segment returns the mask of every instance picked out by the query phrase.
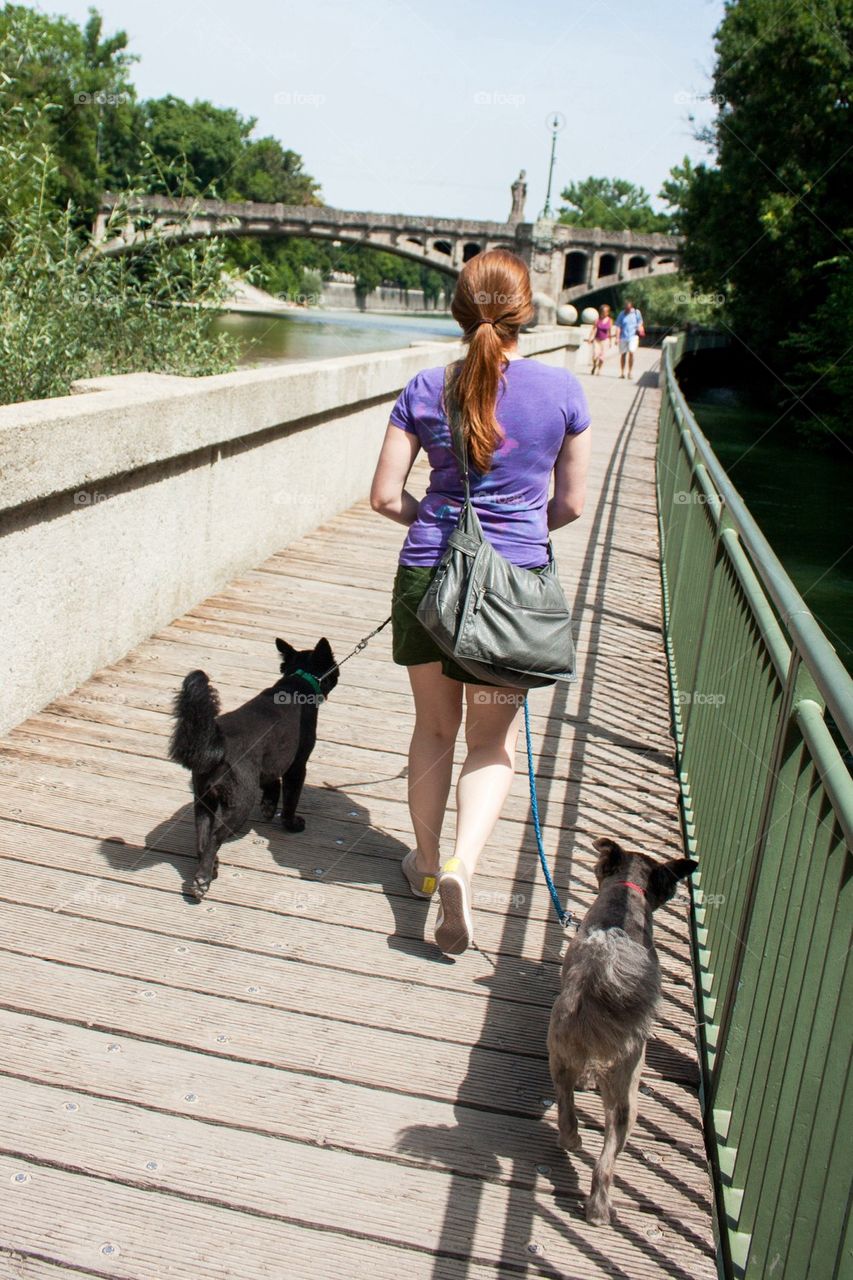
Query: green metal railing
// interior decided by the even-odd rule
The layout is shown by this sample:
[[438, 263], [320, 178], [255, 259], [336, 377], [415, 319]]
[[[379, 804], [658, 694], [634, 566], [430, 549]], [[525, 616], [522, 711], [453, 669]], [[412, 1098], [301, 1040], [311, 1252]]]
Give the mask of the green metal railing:
[[685, 348], [684, 335], [664, 341], [657, 480], [666, 629], [686, 843], [700, 864], [694, 883], [694, 934], [706, 1127], [717, 1181], [722, 1270], [730, 1277], [825, 1280], [853, 1275], [849, 1213], [853, 1094], [848, 1088], [853, 1014], [851, 972], [853, 784], [845, 759], [853, 742], [853, 682], [753, 520], [695, 421], [678, 386], [674, 370]]

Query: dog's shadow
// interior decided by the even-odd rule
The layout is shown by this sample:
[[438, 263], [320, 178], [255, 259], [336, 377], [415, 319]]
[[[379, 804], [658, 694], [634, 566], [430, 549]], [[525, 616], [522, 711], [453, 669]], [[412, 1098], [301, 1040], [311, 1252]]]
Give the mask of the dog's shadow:
[[[272, 820], [265, 820], [260, 813], [260, 794], [248, 826], [224, 839], [220, 852], [219, 873], [201, 904], [189, 892], [197, 866], [194, 814], [191, 799], [146, 833], [144, 846], [134, 845], [119, 836], [102, 838], [100, 852], [111, 868], [124, 875], [163, 864], [173, 867], [186, 904], [196, 907], [226, 903], [255, 906], [286, 916], [312, 914], [315, 906], [321, 919], [329, 918], [322, 908], [329, 898], [321, 886], [342, 885], [384, 895], [394, 917], [394, 930], [388, 937], [388, 947], [440, 961], [439, 950], [424, 941], [424, 929], [429, 902], [412, 897], [399, 865], [410, 845], [372, 824], [369, 810], [360, 797], [343, 787], [305, 784], [298, 809], [306, 824], [304, 832], [293, 833], [282, 828], [280, 810]], [[235, 876], [249, 877], [271, 875], [268, 894], [261, 880], [258, 894], [229, 893], [228, 887]], [[340, 912], [340, 924], [359, 915], [356, 904], [352, 910]]]

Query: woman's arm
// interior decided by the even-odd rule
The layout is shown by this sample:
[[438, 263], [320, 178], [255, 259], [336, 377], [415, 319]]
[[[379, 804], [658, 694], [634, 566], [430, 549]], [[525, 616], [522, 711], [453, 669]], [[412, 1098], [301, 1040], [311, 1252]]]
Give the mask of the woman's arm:
[[554, 466], [554, 494], [548, 504], [548, 529], [554, 530], [570, 523], [581, 515], [585, 499], [587, 476], [591, 451], [591, 426], [579, 433], [566, 435]]
[[416, 435], [389, 422], [373, 478], [370, 495], [370, 503], [373, 510], [407, 526], [416, 520], [419, 505], [418, 500], [404, 487], [414, 461], [420, 449], [420, 443]]

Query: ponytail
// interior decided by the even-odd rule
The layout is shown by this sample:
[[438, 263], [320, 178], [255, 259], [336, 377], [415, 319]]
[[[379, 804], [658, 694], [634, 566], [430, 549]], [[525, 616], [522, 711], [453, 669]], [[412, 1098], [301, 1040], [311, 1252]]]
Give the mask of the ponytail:
[[484, 474], [490, 471], [493, 453], [503, 439], [495, 414], [495, 406], [499, 386], [504, 380], [504, 348], [515, 340], [522, 325], [529, 323], [534, 314], [528, 268], [521, 258], [506, 250], [493, 250], [476, 255], [462, 269], [451, 306], [451, 312], [463, 330], [463, 342], [469, 347], [452, 380], [450, 392], [459, 411], [470, 459], [477, 471]]

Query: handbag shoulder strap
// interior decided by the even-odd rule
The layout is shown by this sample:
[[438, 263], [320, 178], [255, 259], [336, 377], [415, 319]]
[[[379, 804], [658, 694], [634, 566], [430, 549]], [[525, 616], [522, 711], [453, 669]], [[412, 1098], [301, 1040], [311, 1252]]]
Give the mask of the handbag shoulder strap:
[[453, 379], [452, 366], [448, 365], [445, 371], [444, 386], [444, 401], [448, 420], [451, 430], [453, 449], [460, 471], [464, 487], [466, 503], [470, 504], [470, 492], [467, 447], [457, 405], [455, 399], [451, 394], [451, 388]]

